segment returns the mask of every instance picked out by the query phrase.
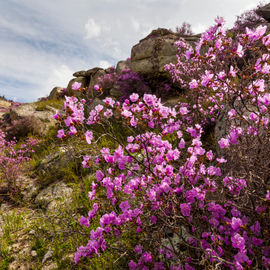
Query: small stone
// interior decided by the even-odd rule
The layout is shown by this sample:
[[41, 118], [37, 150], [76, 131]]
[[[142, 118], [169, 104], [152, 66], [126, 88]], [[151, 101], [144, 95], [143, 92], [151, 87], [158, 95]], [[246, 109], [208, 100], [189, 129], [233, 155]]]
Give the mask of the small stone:
[[31, 254], [32, 257], [36, 257], [37, 255], [37, 253], [34, 249], [33, 251], [32, 249]]

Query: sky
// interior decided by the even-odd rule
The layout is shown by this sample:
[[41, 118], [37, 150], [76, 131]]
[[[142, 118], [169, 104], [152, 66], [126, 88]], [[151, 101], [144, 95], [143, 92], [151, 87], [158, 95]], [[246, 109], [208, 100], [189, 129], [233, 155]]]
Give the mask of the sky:
[[18, 102], [32, 102], [42, 97], [48, 96], [50, 92], [55, 86], [66, 87], [69, 81], [73, 78], [72, 74], [76, 71], [89, 69], [97, 66], [105, 68], [111, 66], [116, 66], [117, 62], [130, 57], [131, 48], [152, 31], [160, 27], [174, 30], [184, 22], [191, 23], [193, 32], [200, 33], [212, 25], [216, 16], [221, 16], [226, 20], [228, 28], [232, 27], [237, 15], [255, 7], [262, 1], [258, 0], [0, 0], [0, 95]]

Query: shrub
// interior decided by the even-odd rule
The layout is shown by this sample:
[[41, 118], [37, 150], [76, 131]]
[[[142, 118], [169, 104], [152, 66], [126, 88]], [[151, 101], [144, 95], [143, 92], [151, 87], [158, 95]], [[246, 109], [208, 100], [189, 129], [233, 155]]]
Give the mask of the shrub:
[[8, 191], [12, 194], [18, 192], [17, 179], [21, 173], [23, 166], [24, 162], [29, 161], [32, 153], [34, 152], [33, 147], [38, 144], [38, 140], [31, 138], [27, 139], [25, 143], [18, 144], [15, 140], [6, 140], [6, 136], [4, 132], [0, 129], [0, 175], [2, 180], [6, 181], [8, 187]]
[[[268, 52], [270, 48], [270, 35], [265, 35], [266, 27], [261, 26], [254, 30], [247, 29], [246, 33], [232, 40], [223, 28], [223, 20], [218, 18], [215, 25], [203, 34], [195, 49], [187, 44], [181, 39], [176, 44], [179, 50], [177, 64], [167, 66], [174, 80], [188, 89], [187, 99], [190, 103], [181, 103], [172, 108], [164, 107], [156, 96], [146, 93], [141, 100], [136, 92], [122, 103], [107, 97], [104, 101], [105, 105], [97, 105], [85, 118], [83, 113], [85, 101], [81, 102], [75, 98], [66, 98], [66, 113], [64, 117], [67, 128], [58, 131], [58, 137], [73, 136], [85, 137], [87, 143], [94, 146], [99, 138], [91, 131], [92, 127], [98, 127], [103, 130], [103, 134], [116, 142], [116, 147], [101, 149], [99, 154], [85, 156], [82, 163], [85, 168], [97, 166], [96, 178], [88, 195], [94, 204], [86, 217], [82, 216], [79, 222], [86, 227], [91, 227], [93, 221], [99, 219], [99, 225], [91, 231], [87, 245], [79, 247], [75, 256], [75, 263], [83, 257], [94, 258], [109, 250], [127, 256], [129, 269], [221, 269], [268, 268], [270, 264], [269, 234], [268, 227], [270, 221], [269, 165], [265, 160], [269, 155], [269, 113], [270, 98], [265, 87], [269, 80], [270, 61]], [[222, 110], [228, 117], [228, 133], [217, 142], [225, 157], [203, 147], [201, 139], [208, 121], [214, 122]], [[123, 129], [128, 129], [130, 134], [124, 142], [115, 137], [111, 124], [113, 119], [121, 120]], [[123, 240], [128, 232], [136, 235], [134, 246], [127, 246]], [[104, 207], [104, 202], [109, 200], [110, 204]]]

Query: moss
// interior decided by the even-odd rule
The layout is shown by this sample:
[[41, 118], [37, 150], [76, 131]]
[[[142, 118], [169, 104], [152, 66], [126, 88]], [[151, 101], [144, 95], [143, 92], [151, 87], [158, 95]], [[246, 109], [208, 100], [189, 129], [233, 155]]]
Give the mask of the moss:
[[38, 111], [42, 111], [49, 110], [48, 106], [52, 107], [56, 109], [61, 110], [63, 108], [64, 100], [62, 99], [50, 99], [52, 100], [46, 99], [48, 100], [42, 100], [35, 103], [36, 107], [37, 112]]

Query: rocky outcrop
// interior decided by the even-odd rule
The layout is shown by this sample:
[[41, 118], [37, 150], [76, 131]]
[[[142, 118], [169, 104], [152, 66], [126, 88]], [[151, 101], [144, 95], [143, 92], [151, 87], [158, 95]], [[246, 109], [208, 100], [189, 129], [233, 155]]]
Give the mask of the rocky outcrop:
[[270, 3], [262, 7], [257, 10], [256, 11], [257, 14], [262, 17], [268, 22], [270, 22]]
[[90, 90], [92, 89], [94, 85], [98, 83], [98, 79], [106, 74], [106, 72], [104, 69], [97, 67], [84, 71], [78, 71], [73, 74], [74, 77], [77, 77], [69, 81], [66, 91], [67, 95], [71, 95], [75, 93], [74, 92], [72, 89], [72, 87], [73, 83], [77, 82], [82, 84], [82, 88], [85, 88], [86, 90]]
[[56, 122], [52, 117], [56, 113], [56, 109], [50, 106], [46, 106], [40, 110], [37, 103], [26, 103], [19, 106], [10, 108], [9, 112], [4, 115], [3, 120], [4, 121], [3, 125], [8, 126], [6, 129], [8, 133], [11, 137], [14, 136], [17, 138], [27, 136], [28, 133], [32, 133], [41, 136], [45, 135], [48, 130], [50, 126], [54, 126]]
[[[173, 44], [179, 39], [180, 35], [169, 30], [161, 28], [156, 29], [158, 30], [153, 30], [147, 37], [143, 39], [137, 44], [132, 48], [131, 55], [131, 71], [147, 74], [164, 72], [164, 65], [170, 63], [176, 63], [177, 58], [176, 57], [177, 49]], [[194, 36], [186, 36], [184, 37], [188, 42], [193, 43], [197, 41], [200, 35]]]
[[59, 182], [59, 183], [51, 185], [39, 192], [39, 193], [35, 199], [35, 204], [49, 211], [53, 211], [59, 204], [60, 203], [66, 203], [70, 201], [71, 200], [71, 196], [73, 192], [73, 189], [69, 187], [63, 182]]
[[49, 100], [61, 98], [63, 95], [64, 89], [61, 87], [54, 87], [50, 93], [48, 97]]

